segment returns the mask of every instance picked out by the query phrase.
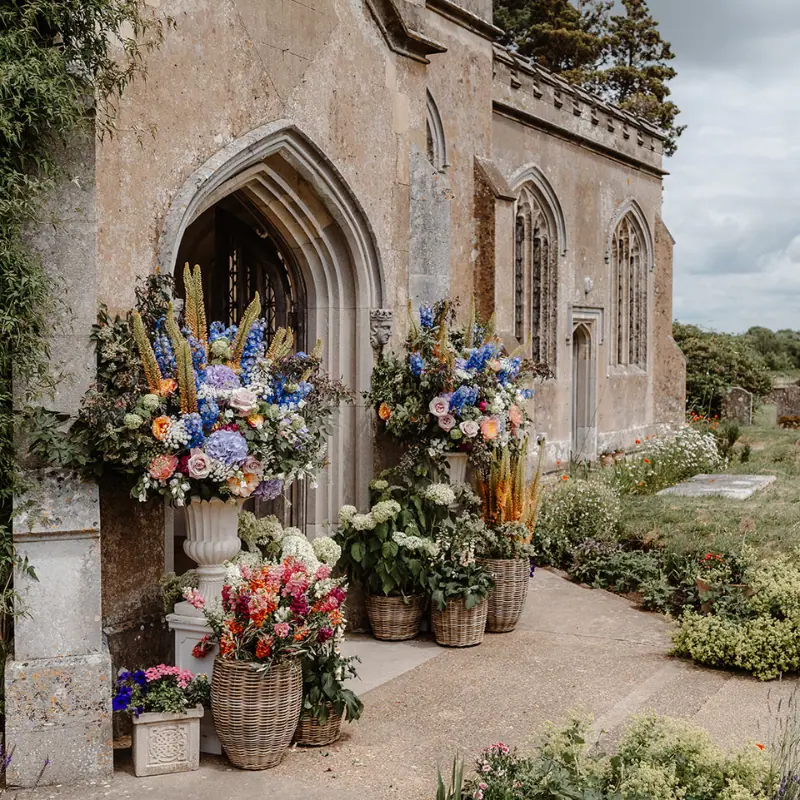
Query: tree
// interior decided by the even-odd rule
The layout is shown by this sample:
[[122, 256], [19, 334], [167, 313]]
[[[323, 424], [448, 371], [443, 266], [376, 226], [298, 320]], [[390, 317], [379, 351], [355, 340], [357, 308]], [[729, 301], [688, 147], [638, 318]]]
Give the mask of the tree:
[[612, 0], [578, 0], [577, 5], [568, 0], [495, 0], [495, 23], [505, 30], [504, 43], [523, 56], [531, 58], [541, 65], [573, 83], [583, 85], [590, 81], [605, 48], [605, 31], [609, 10], [613, 4]]
[[686, 376], [687, 408], [691, 411], [707, 415], [717, 415], [721, 413], [723, 400], [732, 386], [738, 386], [749, 391], [759, 399], [769, 393], [772, 387], [772, 381], [763, 358], [751, 348], [745, 337], [703, 330], [696, 326], [675, 322], [673, 326], [673, 336], [683, 352], [687, 362]]
[[678, 139], [687, 126], [678, 126], [675, 121], [680, 112], [678, 106], [669, 99], [671, 92], [668, 83], [677, 76], [677, 71], [669, 64], [675, 57], [670, 44], [663, 39], [658, 29], [658, 24], [649, 11], [646, 0], [621, 0], [625, 12], [608, 17], [606, 48], [602, 64], [593, 77], [594, 87], [608, 100], [623, 109], [649, 122], [659, 129], [665, 137], [664, 153], [671, 156], [676, 151]]

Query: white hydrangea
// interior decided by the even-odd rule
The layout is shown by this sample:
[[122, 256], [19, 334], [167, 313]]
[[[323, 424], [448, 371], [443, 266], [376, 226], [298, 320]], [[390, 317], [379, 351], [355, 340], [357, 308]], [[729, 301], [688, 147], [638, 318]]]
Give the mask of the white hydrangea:
[[392, 536], [393, 541], [401, 547], [410, 551], [422, 553], [434, 558], [439, 554], [439, 547], [437, 543], [429, 539], [414, 535], [408, 535], [400, 531], [396, 531]]
[[359, 531], [372, 530], [376, 527], [376, 520], [370, 512], [366, 514], [355, 514], [350, 521], [354, 529]]
[[296, 529], [286, 529], [296, 531], [296, 533], [292, 533], [285, 535], [281, 542], [281, 560], [292, 557], [302, 562], [306, 566], [309, 571], [314, 572], [320, 565], [310, 542]]
[[395, 518], [401, 509], [400, 504], [393, 500], [387, 500], [380, 502], [373, 506], [370, 513], [378, 524], [383, 523]]
[[370, 484], [370, 488], [376, 491], [385, 491], [389, 485], [387, 481], [380, 479], [375, 479]]
[[341, 525], [349, 524], [357, 513], [357, 507], [350, 505], [344, 505], [339, 512], [339, 521]]
[[336, 564], [340, 557], [342, 552], [341, 547], [330, 537], [320, 537], [315, 539], [311, 542], [312, 548], [315, 555], [319, 561], [332, 567]]
[[449, 506], [455, 502], [455, 494], [452, 488], [447, 484], [431, 484], [424, 492], [425, 498], [436, 505]]

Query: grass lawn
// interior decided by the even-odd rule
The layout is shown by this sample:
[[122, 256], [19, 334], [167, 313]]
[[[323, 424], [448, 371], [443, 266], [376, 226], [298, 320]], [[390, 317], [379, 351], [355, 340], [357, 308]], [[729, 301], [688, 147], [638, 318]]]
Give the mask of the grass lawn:
[[[742, 429], [742, 435], [735, 449], [736, 457], [725, 471], [729, 473], [775, 475], [778, 481], [744, 502], [721, 498], [698, 499], [669, 496], [628, 496], [623, 499], [623, 525], [626, 532], [647, 541], [659, 541], [678, 548], [704, 542], [711, 551], [726, 541], [743, 540], [761, 552], [764, 557], [800, 546], [800, 431], [785, 431], [778, 428], [753, 427]], [[742, 463], [739, 456], [746, 444], [751, 447], [750, 460]]]

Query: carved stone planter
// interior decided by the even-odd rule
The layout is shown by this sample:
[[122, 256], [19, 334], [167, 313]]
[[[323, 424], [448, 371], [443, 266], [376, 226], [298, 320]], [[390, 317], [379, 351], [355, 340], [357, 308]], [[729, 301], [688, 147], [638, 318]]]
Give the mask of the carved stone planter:
[[445, 456], [448, 468], [450, 484], [461, 483], [465, 483], [467, 475], [468, 457], [467, 453], [450, 453]]
[[179, 713], [175, 714], [148, 712], [133, 718], [133, 762], [135, 775], [141, 777], [197, 770], [199, 765], [200, 721], [205, 711], [200, 704], [183, 714]]

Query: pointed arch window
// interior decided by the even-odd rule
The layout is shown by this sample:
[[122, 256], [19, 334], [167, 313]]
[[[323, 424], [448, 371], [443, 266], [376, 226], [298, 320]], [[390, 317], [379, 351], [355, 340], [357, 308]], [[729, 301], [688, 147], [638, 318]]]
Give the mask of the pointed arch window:
[[645, 368], [647, 363], [648, 329], [648, 250], [644, 232], [632, 213], [628, 213], [619, 222], [612, 236], [610, 254], [612, 281], [612, 339], [611, 356], [613, 365], [631, 365]]
[[514, 328], [516, 338], [521, 342], [529, 338], [532, 342], [532, 358], [555, 369], [557, 358], [558, 262], [559, 244], [555, 221], [547, 205], [535, 187], [526, 185], [521, 190], [517, 205], [515, 236], [514, 309]]

